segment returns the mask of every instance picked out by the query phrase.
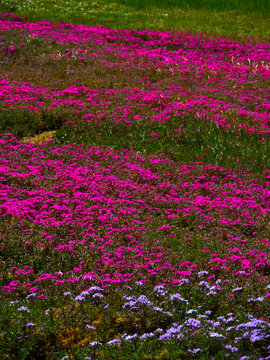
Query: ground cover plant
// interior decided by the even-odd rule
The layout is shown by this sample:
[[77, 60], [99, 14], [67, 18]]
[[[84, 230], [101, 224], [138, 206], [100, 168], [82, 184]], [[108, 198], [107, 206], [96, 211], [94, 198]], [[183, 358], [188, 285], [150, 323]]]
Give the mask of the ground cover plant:
[[235, 358], [266, 358], [269, 354], [269, 240], [266, 236], [269, 231], [269, 176], [267, 171], [264, 180], [253, 179], [248, 172], [237, 173], [216, 166], [197, 163], [182, 165], [158, 155], [143, 157], [131, 150], [107, 150], [96, 147], [72, 146], [53, 147], [48, 143], [44, 145], [23, 144], [10, 134], [1, 139], [1, 254], [2, 278], [1, 301], [6, 305], [1, 308], [2, 330], [1, 345], [2, 356], [9, 358], [30, 358], [34, 356], [55, 358], [72, 355], [78, 358], [129, 358], [133, 352], [135, 358], [187, 358], [191, 356], [208, 359], [212, 357], [222, 358], [227, 354], [235, 353]]
[[[270, 61], [269, 42], [249, 38], [227, 39], [182, 31], [140, 30], [115, 30], [102, 26], [75, 25], [70, 23], [32, 22], [20, 16], [4, 13], [0, 20], [0, 133], [0, 277], [1, 291], [0, 354], [3, 359], [223, 359], [270, 359], [269, 302], [270, 298], [269, 221], [270, 180], [269, 159], [269, 94]], [[42, 131], [55, 138], [40, 144], [33, 143]]]
[[1, 23], [2, 35], [1, 97], [3, 106], [0, 125], [2, 133], [12, 131], [17, 137], [31, 136], [42, 131], [57, 130], [56, 139], [60, 142], [73, 142], [93, 144], [119, 148], [124, 147], [149, 153], [164, 152], [173, 159], [194, 161], [201, 157], [206, 162], [224, 166], [236, 166], [239, 161], [254, 171], [269, 169], [269, 108], [269, 45], [262, 41], [245, 40], [241, 42], [179, 32], [110, 30], [102, 26], [92, 27], [63, 24], [52, 24], [48, 21], [29, 23], [22, 18], [3, 15]]

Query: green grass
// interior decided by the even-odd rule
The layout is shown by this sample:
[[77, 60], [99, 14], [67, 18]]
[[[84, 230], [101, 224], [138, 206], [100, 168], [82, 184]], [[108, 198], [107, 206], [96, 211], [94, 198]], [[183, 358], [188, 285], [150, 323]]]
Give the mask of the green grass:
[[[189, 162], [202, 161], [224, 167], [235, 168], [242, 166], [258, 174], [265, 170], [270, 168], [270, 159], [267, 155], [270, 145], [268, 136], [263, 142], [261, 134], [249, 134], [240, 128], [222, 128], [208, 119], [197, 119], [194, 114], [184, 114], [183, 118], [173, 117], [165, 125], [158, 122], [148, 123], [144, 120], [134, 122], [131, 126], [124, 122], [118, 123], [108, 120], [100, 124], [94, 123], [86, 124], [81, 115], [71, 111], [60, 111], [56, 112], [45, 110], [37, 114], [24, 110], [5, 110], [0, 112], [0, 133], [12, 132], [16, 137], [23, 138], [31, 137], [42, 132], [56, 130], [55, 142], [59, 144], [80, 143], [92, 146], [94, 145], [117, 149], [126, 148], [149, 155], [164, 153], [168, 157], [174, 161]], [[71, 123], [64, 124], [68, 119], [77, 117], [76, 127]], [[181, 135], [176, 133], [174, 129], [180, 129]]]
[[151, 0], [153, 1], [139, 0], [132, 1], [124, 0], [109, 1], [101, 0], [94, 1], [86, 0], [79, 2], [75, 0], [60, 0], [56, 2], [45, 0], [34, 1], [32, 2], [24, 0], [0, 0], [0, 9], [4, 12], [12, 12], [33, 21], [42, 19], [91, 25], [102, 24], [110, 28], [126, 29], [132, 29], [139, 28], [169, 30], [174, 29], [191, 31], [192, 32], [202, 32], [223, 37], [235, 38], [239, 36], [267, 39], [270, 35], [270, 23], [269, 19], [270, 11], [270, 3], [266, 0], [257, 1], [247, 0], [216, 1], [212, 0], [205, 1], [199, 0], [186, 1], [182, 0]]
[[[59, 143], [81, 143], [92, 145], [104, 146], [117, 149], [126, 148], [130, 148], [136, 151], [150, 155], [155, 154], [163, 153], [171, 159], [177, 161], [189, 162], [200, 161], [234, 169], [240, 165], [245, 166], [253, 172], [258, 173], [270, 167], [270, 159], [267, 155], [269, 147], [269, 137], [262, 142], [260, 134], [249, 134], [240, 128], [230, 129], [222, 128], [208, 119], [204, 120], [195, 118], [193, 114], [188, 114], [182, 117], [188, 120], [184, 122], [181, 118], [173, 117], [166, 124], [162, 124], [155, 122], [149, 124], [144, 121], [135, 122], [130, 126], [124, 122], [115, 124], [113, 121], [105, 121], [107, 123], [86, 125], [83, 121], [78, 121], [76, 127], [72, 124], [65, 125], [56, 132], [56, 141]], [[174, 132], [177, 128], [181, 130], [181, 136]], [[158, 136], [152, 136], [153, 133], [158, 134]]]
[[187, 10], [194, 9], [202, 9], [214, 11], [239, 11], [243, 13], [270, 13], [270, 3], [266, 0], [200, 0], [131, 0], [115, 0], [123, 5], [133, 7], [137, 9], [146, 8], [150, 8], [175, 9], [183, 9]]
[[0, 113], [0, 133], [7, 133], [12, 132], [14, 136], [19, 138], [30, 137], [43, 132], [50, 130], [52, 131], [58, 129], [69, 117], [74, 115], [71, 111], [67, 112], [61, 111], [56, 112], [50, 111], [42, 111], [38, 114], [28, 111], [30, 110], [3, 109]]

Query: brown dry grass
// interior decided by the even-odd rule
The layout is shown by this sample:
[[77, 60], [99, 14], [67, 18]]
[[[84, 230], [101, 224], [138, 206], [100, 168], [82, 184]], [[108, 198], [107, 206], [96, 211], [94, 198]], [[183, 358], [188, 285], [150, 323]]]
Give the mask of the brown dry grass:
[[54, 138], [56, 131], [46, 131], [29, 138], [23, 138], [22, 142], [28, 143], [26, 142], [33, 143], [42, 144], [48, 141], [49, 140], [54, 139]]

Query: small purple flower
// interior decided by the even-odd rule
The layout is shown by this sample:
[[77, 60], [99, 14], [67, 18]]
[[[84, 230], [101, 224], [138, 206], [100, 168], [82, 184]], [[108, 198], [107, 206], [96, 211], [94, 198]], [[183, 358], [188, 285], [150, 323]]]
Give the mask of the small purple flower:
[[121, 339], [117, 338], [118, 339], [114, 339], [108, 342], [107, 341], [107, 345], [113, 346], [111, 345], [116, 345], [120, 346], [121, 344]]
[[232, 351], [233, 352], [239, 351], [238, 350], [238, 348], [236, 347], [234, 347], [230, 345], [226, 345], [225, 348]]
[[193, 330], [197, 328], [200, 327], [201, 323], [198, 319], [190, 318], [186, 320], [187, 325], [191, 328], [189, 329]]
[[144, 340], [144, 339], [153, 337], [154, 335], [154, 333], [146, 333], [140, 336], [140, 340]]
[[207, 296], [214, 295], [218, 294], [217, 293], [216, 291], [212, 290], [208, 293], [207, 292]]
[[102, 343], [98, 341], [92, 341], [94, 342], [90, 342], [89, 345], [90, 346], [102, 345]]
[[96, 328], [90, 325], [86, 324], [86, 327], [87, 329], [96, 330]]
[[23, 311], [30, 312], [30, 311], [27, 307], [21, 306], [23, 307], [18, 308], [18, 311], [21, 311], [19, 312]]
[[164, 285], [157, 285], [154, 287], [154, 291], [164, 290]]
[[27, 327], [31, 327], [35, 326], [35, 324], [31, 322], [30, 322], [26, 324]]
[[198, 353], [201, 349], [200, 348], [197, 348], [193, 349], [188, 349], [188, 352], [192, 354], [194, 354]]
[[139, 335], [136, 334], [136, 333], [132, 335], [126, 335], [124, 338], [124, 339], [126, 342], [130, 342]]
[[103, 289], [98, 286], [94, 286], [90, 287], [87, 291], [104, 291], [104, 289]]
[[209, 288], [210, 288], [209, 284], [205, 281], [202, 281], [198, 284], [201, 286], [203, 286], [208, 289]]
[[200, 277], [204, 276], [202, 275], [207, 275], [208, 273], [208, 271], [200, 271], [200, 273], [199, 271], [197, 275]]
[[185, 299], [178, 293], [170, 295], [170, 299], [173, 301], [174, 300], [179, 300], [184, 302], [188, 304], [189, 302], [189, 301]]
[[224, 322], [226, 322], [226, 318], [224, 316], [220, 316], [219, 318], [218, 316], [218, 320], [220, 320]]
[[178, 285], [180, 286], [185, 283], [189, 283], [189, 280], [184, 278], [180, 280]]
[[99, 293], [97, 293], [92, 296], [93, 298], [98, 297], [100, 298], [104, 296], [103, 295]]
[[259, 297], [257, 298], [253, 301], [257, 301], [261, 302], [265, 300], [265, 298], [263, 297]]
[[197, 312], [199, 311], [195, 309], [191, 309], [187, 311], [186, 314], [192, 314], [193, 312]]
[[208, 317], [205, 315], [200, 314], [196, 316], [198, 317], [196, 318], [201, 319], [205, 319]]
[[238, 287], [232, 290], [234, 292], [239, 291], [243, 289], [242, 287]]
[[173, 314], [172, 313], [168, 311], [164, 311], [163, 313], [169, 316], [173, 316]]
[[214, 332], [209, 332], [210, 337], [221, 338], [225, 338], [222, 334]]
[[168, 340], [172, 338], [172, 334], [167, 332], [164, 334], [159, 336], [158, 340], [163, 341], [164, 340]]
[[133, 306], [137, 304], [137, 301], [132, 301], [132, 300], [128, 302], [123, 305], [123, 308], [127, 306], [133, 307]]
[[141, 295], [138, 299], [138, 303], [139, 302], [143, 304], [145, 304], [149, 306], [153, 305], [153, 303], [149, 301], [145, 295]]
[[28, 299], [32, 297], [36, 297], [36, 293], [33, 293], [29, 294], [27, 297], [26, 295], [26, 299]]
[[264, 335], [261, 331], [257, 330], [253, 330], [250, 336], [251, 343], [252, 341], [253, 343], [257, 341], [264, 340], [265, 338], [265, 333]]

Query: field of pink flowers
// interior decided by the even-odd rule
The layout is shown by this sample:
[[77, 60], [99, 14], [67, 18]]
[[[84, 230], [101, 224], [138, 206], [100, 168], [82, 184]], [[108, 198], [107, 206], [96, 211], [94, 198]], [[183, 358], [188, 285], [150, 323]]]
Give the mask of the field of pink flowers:
[[[32, 73], [26, 73], [26, 66], [22, 69], [24, 80], [14, 78], [16, 72], [5, 73], [1, 72], [1, 99], [5, 106], [23, 108], [36, 112], [44, 108], [56, 110], [60, 107], [73, 108], [77, 112], [83, 113], [86, 122], [112, 120], [133, 123], [146, 113], [148, 122], [158, 121], [163, 122], [169, 121], [172, 115], [176, 116], [196, 109], [198, 116], [203, 118], [207, 115], [219, 125], [225, 127], [236, 126], [252, 133], [269, 134], [269, 119], [270, 97], [268, 87], [270, 75], [270, 56], [268, 43], [243, 39], [243, 43], [200, 35], [195, 36], [184, 32], [172, 32], [117, 30], [111, 30], [102, 26], [92, 27], [59, 23], [53, 24], [48, 21], [29, 23], [18, 17], [2, 16], [0, 23], [1, 35], [1, 64], [4, 69], [15, 65], [16, 61], [27, 62], [26, 56], [32, 43], [39, 49], [38, 60], [44, 66], [59, 68], [65, 63], [64, 71], [70, 86], [63, 88], [63, 78], [59, 79], [54, 88], [42, 86], [43, 81], [52, 82], [57, 79], [47, 79], [48, 74], [40, 78], [42, 67], [29, 69]], [[105, 88], [100, 87], [101, 82], [90, 88], [83, 85], [83, 81], [76, 85], [81, 75], [85, 83], [94, 81], [98, 75]], [[116, 85], [121, 82], [125, 84], [119, 89]], [[36, 76], [33, 82], [26, 80]]]
[[[95, 27], [47, 22], [31, 23], [20, 17], [8, 14], [0, 16], [0, 129], [2, 133], [0, 141], [0, 354], [3, 359], [190, 359], [270, 359], [270, 263], [269, 254], [270, 172], [269, 168], [270, 98], [269, 88], [270, 70], [269, 43], [247, 39], [236, 41], [180, 32], [113, 30], [100, 26]], [[56, 130], [56, 136], [43, 144], [21, 141], [27, 137], [46, 130]]]

